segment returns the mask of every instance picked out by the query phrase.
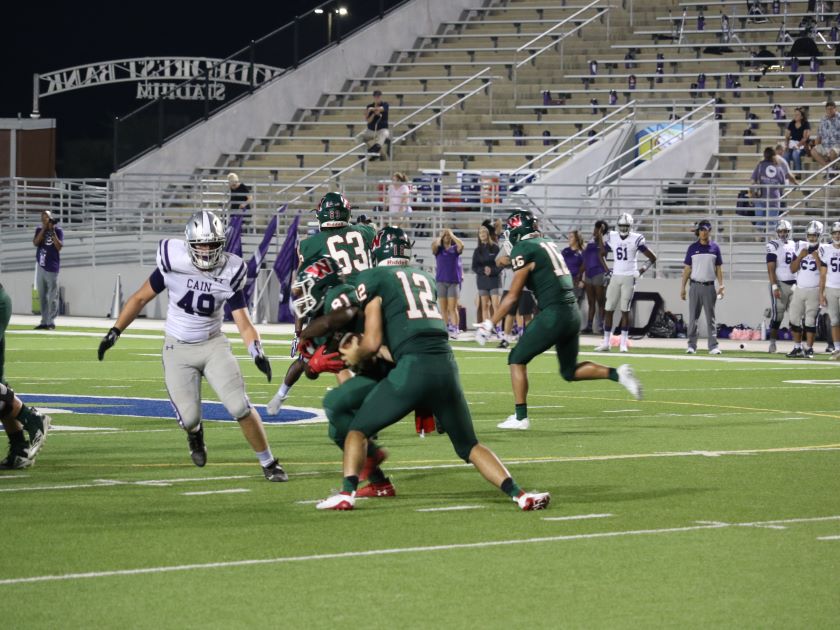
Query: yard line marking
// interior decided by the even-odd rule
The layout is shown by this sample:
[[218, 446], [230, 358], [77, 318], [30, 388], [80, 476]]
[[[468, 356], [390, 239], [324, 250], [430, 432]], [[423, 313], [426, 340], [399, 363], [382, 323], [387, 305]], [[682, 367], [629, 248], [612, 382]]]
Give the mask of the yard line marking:
[[226, 476], [170, 479], [131, 481], [122, 481], [102, 479], [94, 480], [90, 483], [69, 484], [49, 486], [32, 486], [17, 488], [1, 488], [0, 492], [35, 491], [64, 490], [71, 489], [98, 488], [107, 487], [117, 485], [134, 485], [142, 487], [147, 486], [167, 486], [175, 483], [188, 482], [246, 479], [259, 476], [260, 475], [232, 475]]
[[452, 511], [456, 511], [478, 509], [483, 509], [485, 506], [475, 505], [463, 505], [461, 506], [457, 506], [434, 508], [428, 508], [416, 509], [417, 512], [435, 512]]
[[18, 474], [14, 475], [0, 475], [0, 480], [11, 479], [16, 479], [25, 478], [29, 476], [28, 474]]
[[65, 581], [111, 577], [155, 574], [186, 571], [282, 564], [296, 562], [349, 559], [389, 555], [471, 549], [479, 549], [515, 545], [547, 543], [631, 536], [641, 536], [709, 530], [717, 530], [746, 525], [770, 524], [796, 522], [800, 523], [833, 520], [840, 520], [840, 516], [819, 517], [766, 521], [754, 523], [715, 523], [669, 528], [631, 530], [555, 536], [440, 545], [377, 549], [301, 556], [292, 556], [164, 566], [92, 572], [85, 572], [0, 579], [0, 586], [42, 582]]
[[631, 409], [609, 410], [602, 410], [602, 413], [630, 413], [639, 412], [643, 410], [637, 408], [635, 409]]
[[204, 491], [184, 492], [180, 494], [187, 496], [199, 496], [221, 494], [225, 494], [246, 493], [250, 492], [250, 489], [242, 488], [233, 488], [229, 489], [210, 491]]
[[828, 536], [818, 537], [817, 540], [826, 541], [840, 540], [840, 535], [834, 535], [832, 536]]
[[548, 408], [546, 409], [555, 408], [563, 408], [566, 406], [564, 405], [529, 405], [529, 408], [533, 409]]
[[614, 515], [610, 513], [604, 513], [602, 514], [593, 514], [577, 515], [558, 517], [544, 517], [540, 520], [549, 521], [564, 521], [577, 520], [592, 519], [612, 517]]

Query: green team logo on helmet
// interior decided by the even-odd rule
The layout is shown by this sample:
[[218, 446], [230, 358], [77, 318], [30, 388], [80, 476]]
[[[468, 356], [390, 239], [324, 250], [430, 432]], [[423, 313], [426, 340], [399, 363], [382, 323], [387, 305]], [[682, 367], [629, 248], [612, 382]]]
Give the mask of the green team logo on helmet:
[[343, 280], [338, 263], [331, 257], [326, 256], [319, 258], [315, 258], [301, 265], [292, 286], [293, 310], [299, 319], [315, 315], [323, 307], [327, 291], [332, 287], [341, 284]]
[[412, 244], [402, 229], [398, 227], [385, 227], [378, 232], [375, 238], [372, 249], [374, 261], [377, 266], [391, 266], [395, 265], [402, 266], [407, 265], [411, 259], [411, 252]]
[[510, 214], [507, 220], [505, 234], [508, 241], [514, 246], [520, 240], [538, 232], [537, 221], [532, 212], [523, 210], [516, 210]]
[[342, 194], [335, 192], [329, 192], [322, 198], [316, 211], [317, 218], [321, 228], [330, 228], [343, 227], [349, 225], [351, 210], [351, 206], [349, 202]]

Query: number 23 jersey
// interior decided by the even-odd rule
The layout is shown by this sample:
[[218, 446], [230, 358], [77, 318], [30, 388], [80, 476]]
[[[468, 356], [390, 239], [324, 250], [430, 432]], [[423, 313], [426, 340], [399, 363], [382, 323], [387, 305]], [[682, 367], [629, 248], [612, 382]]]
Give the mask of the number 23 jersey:
[[223, 256], [224, 263], [212, 270], [202, 271], [193, 265], [185, 241], [176, 239], [165, 239], [160, 242], [157, 254], [157, 267], [150, 277], [150, 283], [156, 294], [168, 289], [168, 307], [164, 333], [181, 341], [193, 343], [206, 340], [220, 333], [221, 329], [224, 303], [228, 302], [232, 310], [245, 307], [246, 303], [242, 291], [246, 277], [246, 265], [238, 256], [228, 253]]

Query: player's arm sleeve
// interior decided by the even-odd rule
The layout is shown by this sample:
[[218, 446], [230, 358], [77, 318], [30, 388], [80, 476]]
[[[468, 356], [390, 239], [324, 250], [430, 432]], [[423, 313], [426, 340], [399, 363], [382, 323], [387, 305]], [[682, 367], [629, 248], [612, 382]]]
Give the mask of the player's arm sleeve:
[[232, 311], [248, 307], [247, 306], [247, 302], [244, 295], [243, 291], [237, 290], [228, 298], [227, 303]]
[[164, 275], [159, 268], [156, 268], [149, 277], [149, 281], [150, 285], [156, 294], [160, 293], [166, 288]]
[[240, 291], [243, 289], [247, 274], [247, 266], [243, 261], [233, 276], [230, 283], [231, 290], [235, 293]]
[[646, 241], [644, 236], [640, 235], [637, 240], [636, 243], [637, 249], [642, 252], [646, 252], [647, 250]]

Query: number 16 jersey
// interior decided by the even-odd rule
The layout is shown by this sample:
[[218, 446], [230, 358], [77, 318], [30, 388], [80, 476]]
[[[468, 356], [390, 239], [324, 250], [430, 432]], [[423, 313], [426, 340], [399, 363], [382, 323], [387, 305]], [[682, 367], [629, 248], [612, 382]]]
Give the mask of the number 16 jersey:
[[168, 306], [164, 333], [181, 341], [192, 343], [207, 340], [221, 332], [224, 302], [228, 302], [233, 311], [247, 306], [242, 291], [246, 277], [246, 266], [242, 259], [230, 253], [224, 255], [223, 264], [211, 270], [201, 271], [193, 265], [185, 240], [167, 239], [160, 242], [157, 254], [157, 267], [148, 280], [156, 294], [168, 289]]

